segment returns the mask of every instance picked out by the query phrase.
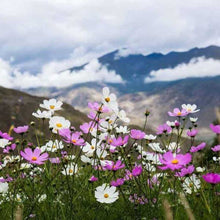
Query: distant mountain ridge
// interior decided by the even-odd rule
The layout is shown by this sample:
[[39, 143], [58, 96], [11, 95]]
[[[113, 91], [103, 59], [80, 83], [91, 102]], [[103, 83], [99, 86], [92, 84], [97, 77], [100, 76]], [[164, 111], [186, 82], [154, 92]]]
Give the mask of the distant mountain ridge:
[[[124, 57], [120, 57], [116, 58], [120, 50], [116, 50], [100, 57], [97, 59], [100, 63], [108, 68], [108, 70], [113, 70], [122, 77], [122, 79], [126, 80], [128, 84], [132, 83], [143, 84], [144, 78], [149, 75], [150, 71], [168, 68], [173, 68], [178, 65], [184, 63], [188, 63], [191, 59], [200, 57], [211, 58], [218, 60], [220, 60], [220, 46], [210, 46], [205, 48], [198, 48], [196, 47], [187, 51], [183, 52], [177, 52], [173, 51], [166, 54], [158, 53], [152, 53], [146, 56], [139, 54], [132, 54]], [[68, 70], [72, 71], [78, 71], [84, 68], [86, 64], [77, 67], [73, 67]]]

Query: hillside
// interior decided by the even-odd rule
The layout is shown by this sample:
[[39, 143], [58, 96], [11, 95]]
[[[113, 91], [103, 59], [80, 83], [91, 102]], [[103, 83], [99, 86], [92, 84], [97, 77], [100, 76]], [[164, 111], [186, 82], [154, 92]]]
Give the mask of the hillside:
[[[8, 89], [1, 87], [0, 88], [0, 130], [4, 131], [8, 131], [9, 127], [13, 124], [16, 126], [20, 126], [26, 124], [31, 121], [36, 120], [32, 115], [32, 112], [36, 111], [38, 109], [39, 105], [43, 100], [48, 98], [40, 97], [38, 97], [27, 94], [26, 93], [11, 89]], [[72, 125], [77, 127], [84, 122], [88, 120], [86, 116], [78, 110], [74, 109], [71, 105], [64, 103], [63, 106], [63, 110], [62, 110], [56, 113], [62, 116], [63, 116], [72, 122]]]

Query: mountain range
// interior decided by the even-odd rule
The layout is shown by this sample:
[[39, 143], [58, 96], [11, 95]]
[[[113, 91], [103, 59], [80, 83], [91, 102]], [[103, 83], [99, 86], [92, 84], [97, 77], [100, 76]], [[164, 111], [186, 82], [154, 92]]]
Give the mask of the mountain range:
[[[113, 71], [123, 79], [124, 83], [89, 82], [77, 84], [64, 88], [36, 88], [25, 90], [28, 92], [35, 95], [54, 97], [62, 100], [70, 104], [75, 108], [83, 112], [88, 112], [87, 101], [100, 101], [102, 87], [107, 86], [118, 95], [120, 107], [124, 109], [132, 119], [132, 123], [140, 125], [143, 121], [144, 113], [147, 108], [151, 113], [150, 122], [153, 129], [168, 119], [167, 112], [175, 107], [181, 107], [182, 103], [196, 104], [201, 110], [199, 113], [199, 119], [198, 123], [201, 128], [201, 135], [209, 135], [211, 134], [208, 128], [209, 124], [216, 118], [215, 113], [216, 108], [220, 108], [220, 75], [211, 77], [201, 77], [195, 78], [194, 76], [183, 79], [172, 81], [159, 81], [148, 83], [144, 82], [145, 78], [150, 76], [151, 71], [156, 71], [161, 69], [174, 68], [181, 64], [187, 64], [193, 59], [202, 57], [206, 59], [220, 60], [220, 47], [216, 46], [211, 46], [204, 48], [196, 48], [183, 52], [171, 52], [166, 54], [158, 53], [152, 53], [148, 55], [135, 54], [125, 55], [121, 56], [119, 49], [98, 58], [98, 61], [101, 65], [106, 67], [109, 71]], [[73, 74], [85, 68], [88, 63], [85, 63], [84, 65], [73, 67], [69, 69]]]

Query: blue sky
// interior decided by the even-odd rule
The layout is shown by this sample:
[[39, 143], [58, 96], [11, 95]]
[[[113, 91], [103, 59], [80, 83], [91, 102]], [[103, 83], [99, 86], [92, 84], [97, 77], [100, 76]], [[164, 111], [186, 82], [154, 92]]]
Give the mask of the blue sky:
[[[140, 53], [147, 54], [153, 52], [167, 52], [173, 50], [181, 51], [189, 49], [196, 46], [203, 47], [210, 45], [220, 45], [220, 4], [219, 0], [175, 0], [112, 0], [110, 1], [102, 0], [1, 0], [0, 25], [1, 34], [0, 35], [0, 73], [5, 78], [0, 80], [0, 85], [9, 87], [16, 86], [18, 87], [22, 85], [9, 83], [13, 79], [13, 75], [20, 75], [14, 80], [18, 80], [24, 76], [29, 77], [33, 74], [38, 75], [43, 73], [51, 76], [56, 72], [60, 71], [72, 66], [82, 64], [88, 61], [93, 61], [92, 68], [97, 68], [96, 58], [101, 55], [116, 49], [125, 47], [129, 49], [129, 53]], [[38, 87], [41, 79], [32, 78]], [[28, 79], [26, 83], [32, 82]], [[6, 78], [9, 74], [10, 78]]]

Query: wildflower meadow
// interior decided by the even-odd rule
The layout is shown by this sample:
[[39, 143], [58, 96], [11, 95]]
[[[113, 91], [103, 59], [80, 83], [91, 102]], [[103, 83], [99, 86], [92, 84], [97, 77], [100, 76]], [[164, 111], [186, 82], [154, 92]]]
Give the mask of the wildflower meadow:
[[[199, 131], [198, 120], [199, 110], [195, 104], [184, 104], [164, 113], [169, 115], [170, 120], [159, 126], [155, 133], [149, 132], [147, 128], [148, 119], [152, 116], [149, 111], [143, 112], [143, 125], [132, 127], [125, 111], [119, 108], [116, 95], [110, 92], [109, 88], [105, 87], [102, 92], [102, 101], [98, 103], [93, 100], [87, 104], [91, 111], [88, 115], [89, 121], [81, 125], [79, 129], [74, 126], [74, 122], [56, 114], [62, 109], [62, 102], [54, 99], [46, 100], [39, 104], [39, 108], [32, 114], [38, 123], [32, 122], [25, 125], [20, 125], [9, 132], [0, 131], [0, 220], [17, 219], [47, 219], [51, 220], [94, 219], [132, 219], [211, 219], [220, 219], [220, 147], [219, 143], [220, 125], [211, 123], [209, 128], [215, 137], [212, 142], [204, 142], [197, 138]], [[40, 129], [41, 133], [35, 131]]]

